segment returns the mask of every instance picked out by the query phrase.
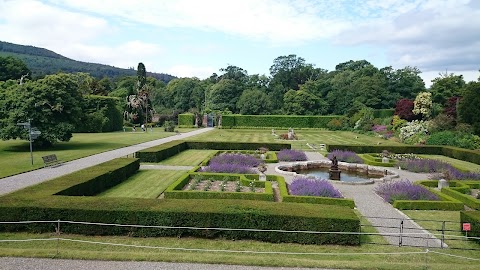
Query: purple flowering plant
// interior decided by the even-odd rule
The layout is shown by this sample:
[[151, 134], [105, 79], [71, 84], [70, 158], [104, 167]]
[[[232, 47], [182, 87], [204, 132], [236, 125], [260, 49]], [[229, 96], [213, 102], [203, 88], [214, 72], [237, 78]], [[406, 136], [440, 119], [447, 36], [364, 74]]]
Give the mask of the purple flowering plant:
[[312, 179], [302, 176], [300, 177], [296, 177], [291, 184], [288, 185], [290, 195], [307, 196], [315, 196], [335, 198], [343, 198], [342, 194], [330, 184], [327, 180], [319, 179]]
[[354, 152], [350, 151], [336, 150], [332, 150], [327, 156], [328, 159], [332, 160], [335, 155], [338, 161], [339, 161], [351, 163], [357, 163], [362, 164], [364, 163], [362, 159]]
[[396, 200], [425, 200], [436, 201], [440, 200], [437, 195], [436, 195], [424, 187], [419, 185], [415, 185], [408, 180], [402, 180], [398, 181], [380, 184], [375, 190], [376, 193], [384, 199], [387, 203], [392, 203]]
[[306, 155], [303, 151], [290, 149], [283, 149], [277, 152], [277, 157], [279, 161], [305, 161], [307, 160], [307, 156]]
[[260, 160], [250, 155], [240, 154], [222, 154], [212, 158], [207, 166], [199, 170], [202, 172], [212, 172], [233, 173], [248, 174], [255, 173], [252, 168], [257, 166], [260, 164]]
[[403, 160], [398, 160], [397, 165], [401, 168], [410, 171], [420, 173], [434, 173], [441, 174], [437, 177], [448, 179], [446, 180], [451, 180], [455, 179], [460, 180], [465, 179], [476, 180], [480, 180], [480, 173], [476, 172], [463, 172], [457, 169], [448, 163], [442, 161], [430, 159], [407, 159]]

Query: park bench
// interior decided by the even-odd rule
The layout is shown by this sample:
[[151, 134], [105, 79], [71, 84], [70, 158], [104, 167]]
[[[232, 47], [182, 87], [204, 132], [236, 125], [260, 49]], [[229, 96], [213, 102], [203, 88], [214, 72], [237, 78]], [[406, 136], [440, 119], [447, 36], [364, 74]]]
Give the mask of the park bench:
[[44, 168], [48, 166], [52, 166], [59, 165], [62, 163], [60, 160], [58, 160], [56, 155], [54, 154], [50, 154], [52, 155], [42, 156], [42, 157], [44, 164]]

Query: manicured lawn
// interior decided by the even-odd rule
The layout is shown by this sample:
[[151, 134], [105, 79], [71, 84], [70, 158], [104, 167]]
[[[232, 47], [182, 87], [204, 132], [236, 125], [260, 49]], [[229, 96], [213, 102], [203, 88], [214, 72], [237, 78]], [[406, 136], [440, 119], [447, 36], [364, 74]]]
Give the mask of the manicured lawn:
[[[243, 142], [283, 142], [292, 144], [292, 148], [305, 150], [310, 149], [306, 144], [308, 143], [312, 145], [327, 144], [373, 144], [396, 145], [402, 145], [401, 143], [376, 137], [344, 131], [309, 130], [294, 130], [300, 140], [292, 141], [281, 140], [271, 134], [271, 130], [263, 129], [250, 130], [238, 129], [215, 129], [215, 130], [206, 134], [202, 134], [188, 138], [187, 140], [198, 141], [220, 141]], [[276, 134], [288, 133], [288, 130], [275, 130]]]
[[122, 183], [98, 195], [104, 197], [118, 197], [141, 198], [156, 198], [171, 184], [187, 171], [149, 170], [139, 170], [137, 173]]
[[[461, 236], [463, 235], [460, 229], [460, 211], [436, 211], [432, 210], [428, 211], [414, 210], [403, 210], [404, 213], [425, 229], [429, 231], [434, 234], [441, 234], [442, 226], [442, 221], [446, 221], [445, 224], [445, 235], [449, 235], [451, 237], [445, 236], [445, 243], [451, 248], [478, 249], [480, 249], [480, 244], [475, 243], [472, 241], [465, 241], [460, 238], [456, 238], [456, 236]], [[478, 258], [480, 258], [480, 251], [478, 251]], [[441, 238], [438, 235], [437, 238]]]
[[[388, 245], [366, 245], [358, 247], [319, 245], [309, 245], [269, 243], [254, 241], [216, 239], [176, 238], [142, 238], [106, 236], [84, 236], [63, 234], [59, 237], [70, 239], [142, 246], [200, 249], [193, 251], [114, 246], [64, 241], [60, 241], [58, 247], [59, 254], [55, 256], [57, 249], [57, 241], [7, 242], [0, 242], [0, 256], [42, 257], [64, 259], [118, 260], [131, 261], [149, 261], [186, 262], [249, 265], [284, 267], [310, 267], [334, 269], [374, 269], [397, 270], [430, 269], [447, 270], [456, 269], [469, 270], [478, 269], [478, 261], [471, 261], [432, 253], [426, 254], [401, 254], [407, 252], [424, 252], [425, 249], [392, 246]], [[16, 239], [47, 238], [56, 237], [53, 233], [48, 234], [0, 233], [0, 239]], [[480, 258], [480, 252], [452, 250], [437, 250], [438, 252], [473, 258]], [[222, 252], [218, 250], [236, 251], [285, 252], [284, 254], [265, 254]], [[392, 255], [373, 254], [371, 253], [397, 253]], [[311, 253], [303, 255], [291, 253]]]
[[[157, 128], [152, 132], [122, 132], [100, 133], [75, 133], [69, 142], [60, 142], [50, 149], [37, 149], [34, 147], [33, 152], [34, 166], [31, 165], [30, 156], [29, 141], [16, 140], [0, 141], [0, 178], [43, 167], [43, 161], [41, 157], [50, 154], [56, 154], [58, 158], [63, 161], [68, 161], [111, 150], [175, 135], [177, 133], [171, 132], [164, 132], [162, 128]], [[194, 129], [179, 129], [179, 131], [184, 132], [190, 131]]]
[[480, 172], [480, 165], [473, 163], [456, 159], [448, 157], [441, 155], [420, 155], [420, 157], [438, 160], [446, 162], [452, 165], [458, 169], [464, 171], [475, 171]]
[[194, 150], [190, 149], [182, 152], [172, 157], [162, 161], [158, 164], [164, 165], [185, 166], [196, 166], [198, 165], [205, 159], [216, 152], [216, 150]]

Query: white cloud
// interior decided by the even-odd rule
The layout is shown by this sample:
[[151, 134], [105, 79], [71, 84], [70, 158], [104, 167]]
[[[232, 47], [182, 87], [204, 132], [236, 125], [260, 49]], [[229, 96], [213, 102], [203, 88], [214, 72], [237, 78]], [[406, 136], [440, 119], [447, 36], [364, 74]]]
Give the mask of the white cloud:
[[274, 43], [297, 42], [329, 37], [348, 27], [349, 23], [335, 18], [335, 16], [317, 16], [319, 4], [314, 1], [298, 1], [252, 0], [230, 1], [216, 0], [194, 1], [188, 0], [166, 1], [125, 1], [106, 0], [102, 1], [90, 0], [79, 1], [73, 0], [53, 1], [69, 7], [98, 14], [105, 16], [110, 16], [133, 22], [146, 24], [158, 27], [180, 27], [198, 29], [205, 31], [216, 31], [258, 39], [265, 39]]
[[394, 67], [403, 67], [407, 65], [416, 66], [425, 71], [435, 71], [447, 68], [453, 70], [477, 70], [480, 66], [480, 16], [480, 8], [466, 1], [429, 1], [417, 6], [413, 5], [395, 16], [381, 18], [361, 23], [356, 29], [352, 29], [339, 35], [336, 41], [340, 44], [356, 45], [361, 43], [386, 47], [388, 51], [388, 58]]
[[182, 64], [184, 65], [176, 65], [169, 68], [168, 68], [166, 73], [174, 75], [178, 77], [196, 77], [200, 79], [204, 79], [210, 77], [213, 73], [217, 71], [217, 69], [210, 66], [194, 66], [186, 64]]
[[55, 7], [49, 6], [37, 1], [29, 0], [22, 0], [20, 1], [0, 1], [0, 40], [23, 44], [43, 47], [47, 47], [52, 50], [60, 50], [64, 47], [87, 40], [91, 40], [112, 30], [104, 19], [99, 18], [83, 14], [66, 11]]

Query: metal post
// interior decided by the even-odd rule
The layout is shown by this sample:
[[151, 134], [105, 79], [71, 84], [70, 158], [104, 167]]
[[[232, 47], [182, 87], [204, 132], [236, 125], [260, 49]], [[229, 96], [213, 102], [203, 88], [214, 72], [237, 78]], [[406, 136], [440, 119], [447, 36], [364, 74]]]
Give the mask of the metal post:
[[445, 221], [443, 221], [442, 224], [442, 231], [441, 244], [441, 248], [443, 249], [445, 237]]
[[59, 244], [60, 238], [59, 240], [60, 234], [60, 220], [57, 220], [57, 226], [56, 230], [57, 240], [56, 249], [56, 253], [55, 257], [59, 255]]
[[31, 164], [32, 166], [33, 164], [33, 155], [32, 138], [32, 134], [31, 119], [28, 119], [29, 129], [29, 136], [30, 148]]
[[403, 240], [402, 236], [403, 232], [403, 225], [404, 221], [402, 219], [400, 223], [400, 227], [399, 242], [399, 246], [400, 248], [403, 244]]

